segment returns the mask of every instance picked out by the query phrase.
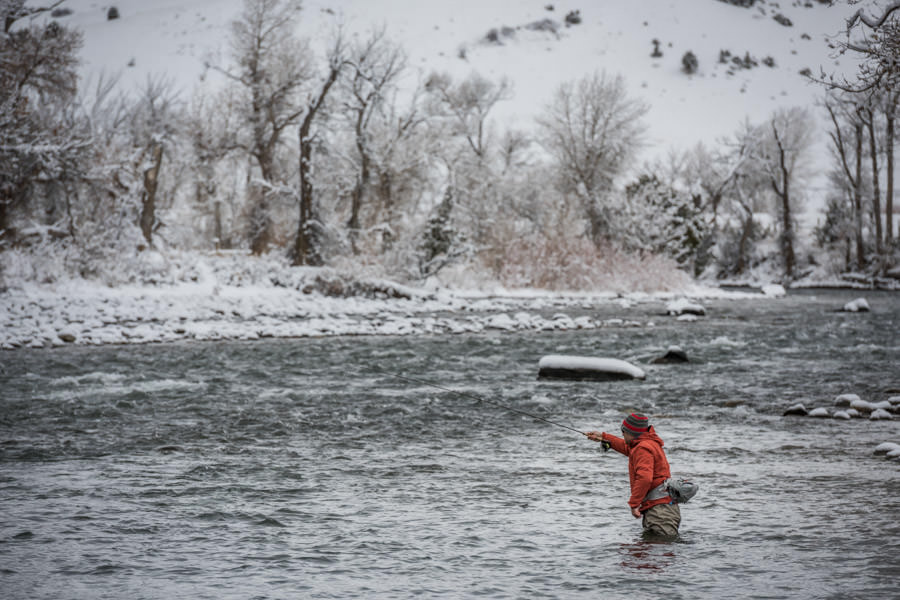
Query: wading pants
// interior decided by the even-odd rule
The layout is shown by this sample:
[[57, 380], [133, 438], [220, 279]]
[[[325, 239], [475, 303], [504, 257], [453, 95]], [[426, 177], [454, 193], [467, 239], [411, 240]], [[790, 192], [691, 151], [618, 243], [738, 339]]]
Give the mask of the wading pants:
[[650, 508], [643, 513], [643, 533], [647, 535], [672, 537], [677, 536], [681, 518], [680, 513], [680, 509], [677, 504], [660, 504]]

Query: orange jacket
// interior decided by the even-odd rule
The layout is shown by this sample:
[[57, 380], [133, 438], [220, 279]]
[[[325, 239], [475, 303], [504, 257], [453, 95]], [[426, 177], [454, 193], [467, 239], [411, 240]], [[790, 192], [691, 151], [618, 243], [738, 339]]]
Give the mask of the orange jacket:
[[623, 439], [606, 433], [602, 433], [602, 439], [610, 444], [611, 448], [629, 457], [629, 475], [631, 487], [631, 496], [627, 504], [633, 508], [639, 506], [639, 511], [643, 512], [655, 505], [668, 503], [672, 500], [669, 496], [645, 502], [644, 499], [650, 491], [662, 483], [671, 476], [668, 462], [662, 448], [664, 444], [651, 425], [648, 432], [641, 435], [628, 446]]

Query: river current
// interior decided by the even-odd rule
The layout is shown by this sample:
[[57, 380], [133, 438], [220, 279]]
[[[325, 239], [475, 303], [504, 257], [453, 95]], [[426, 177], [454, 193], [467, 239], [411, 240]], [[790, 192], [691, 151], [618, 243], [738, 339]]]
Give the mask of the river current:
[[[896, 598], [900, 582], [900, 463], [872, 453], [879, 442], [900, 442], [900, 415], [893, 421], [819, 419], [781, 416], [790, 404], [833, 407], [836, 395], [850, 392], [873, 402], [900, 395], [900, 294], [866, 292], [872, 312], [856, 314], [834, 312], [859, 293], [802, 291], [777, 300], [721, 300], [704, 302], [709, 315], [688, 323], [659, 315], [661, 304], [645, 303], [626, 309], [609, 301], [569, 312], [637, 321], [640, 325], [589, 330], [394, 337], [353, 337], [16, 350], [0, 354], [0, 591], [3, 598], [514, 598]], [[682, 508], [681, 537], [670, 544], [645, 541], [628, 509], [627, 459], [567, 429], [505, 410], [497, 402], [582, 430], [616, 431], [628, 411], [646, 412], [664, 441], [672, 470], [701, 484], [700, 493]], [[646, 381], [584, 382], [537, 380], [537, 362], [548, 353], [628, 359], [648, 372]], [[671, 345], [680, 345], [692, 360], [686, 365], [651, 365]], [[393, 372], [491, 400], [485, 402], [391, 376]]]

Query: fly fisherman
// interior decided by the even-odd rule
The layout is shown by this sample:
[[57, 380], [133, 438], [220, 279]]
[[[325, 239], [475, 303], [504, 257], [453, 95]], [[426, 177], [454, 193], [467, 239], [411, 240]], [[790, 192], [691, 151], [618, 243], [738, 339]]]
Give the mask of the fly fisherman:
[[677, 535], [681, 518], [679, 506], [675, 503], [666, 488], [666, 482], [671, 477], [669, 465], [663, 449], [663, 440], [657, 435], [646, 416], [633, 413], [624, 418], [621, 429], [624, 439], [604, 432], [591, 431], [586, 434], [589, 439], [603, 443], [605, 450], [611, 448], [627, 456], [631, 491], [631, 496], [628, 502], [632, 515], [636, 518], [643, 516], [643, 535], [661, 536], [673, 538]]

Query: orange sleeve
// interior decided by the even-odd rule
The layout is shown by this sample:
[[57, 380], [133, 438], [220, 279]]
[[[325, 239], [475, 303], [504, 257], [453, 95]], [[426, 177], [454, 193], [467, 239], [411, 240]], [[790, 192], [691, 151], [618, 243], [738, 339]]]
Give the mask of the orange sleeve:
[[627, 456], [629, 453], [627, 446], [623, 438], [620, 438], [616, 436], [603, 432], [601, 435], [602, 439], [610, 444], [611, 448], [616, 451]]
[[643, 500], [652, 488], [652, 484], [654, 472], [654, 459], [652, 454], [648, 449], [637, 447], [632, 450], [630, 458], [631, 463], [633, 466], [633, 477], [631, 483], [631, 489], [632, 495], [627, 504], [634, 508], [640, 507]]

